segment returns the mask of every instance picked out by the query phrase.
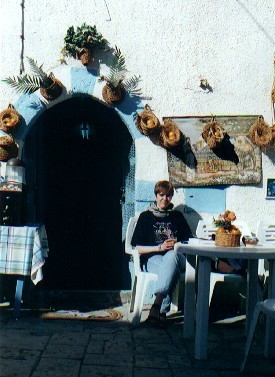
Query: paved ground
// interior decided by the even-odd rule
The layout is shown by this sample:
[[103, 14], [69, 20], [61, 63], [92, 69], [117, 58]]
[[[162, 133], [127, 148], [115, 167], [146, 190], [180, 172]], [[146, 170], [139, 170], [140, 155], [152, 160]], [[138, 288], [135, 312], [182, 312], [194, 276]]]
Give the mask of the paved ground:
[[[198, 361], [194, 359], [194, 340], [183, 340], [182, 333], [181, 317], [170, 319], [167, 330], [162, 330], [150, 327], [144, 323], [135, 328], [130, 325], [128, 314], [129, 302], [122, 304], [111, 302], [115, 307], [123, 313], [123, 318], [117, 321], [105, 322], [65, 320], [46, 320], [39, 317], [43, 310], [23, 310], [20, 318], [16, 320], [12, 319], [11, 311], [4, 308], [0, 309], [0, 377], [7, 377], [13, 376], [22, 377], [89, 377], [97, 376], [106, 377], [169, 377], [234, 377], [241, 376], [239, 369], [245, 343], [244, 330], [244, 319], [229, 323], [210, 324], [209, 335], [209, 355], [207, 361]], [[263, 355], [263, 338], [264, 330], [263, 324], [258, 327], [249, 359], [249, 367], [248, 376], [258, 377], [275, 376], [275, 359], [266, 359]], [[148, 315], [148, 311], [143, 311], [143, 320]]]

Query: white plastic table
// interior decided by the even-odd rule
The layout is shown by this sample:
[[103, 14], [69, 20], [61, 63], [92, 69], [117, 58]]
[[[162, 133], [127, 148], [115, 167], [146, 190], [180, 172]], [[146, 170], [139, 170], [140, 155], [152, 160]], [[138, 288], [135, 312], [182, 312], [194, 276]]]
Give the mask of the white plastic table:
[[[269, 262], [269, 276], [268, 298], [275, 298], [275, 248], [267, 245], [263, 246], [259, 245], [251, 247], [218, 247], [212, 241], [202, 241], [196, 245], [176, 243], [175, 248], [177, 251], [186, 254], [185, 295], [189, 299], [184, 304], [184, 319], [183, 334], [185, 338], [194, 336], [194, 320], [196, 314], [195, 337], [195, 359], [207, 359], [207, 343], [208, 331], [209, 309], [209, 297], [211, 266], [211, 258], [215, 257], [222, 258], [231, 258], [248, 259], [247, 288], [246, 315], [246, 325], [248, 330], [257, 300], [258, 284], [258, 259], [267, 259]], [[265, 345], [265, 356], [270, 357], [275, 357], [275, 324], [268, 320], [266, 324]], [[195, 284], [196, 268], [198, 281], [197, 303], [195, 303]]]

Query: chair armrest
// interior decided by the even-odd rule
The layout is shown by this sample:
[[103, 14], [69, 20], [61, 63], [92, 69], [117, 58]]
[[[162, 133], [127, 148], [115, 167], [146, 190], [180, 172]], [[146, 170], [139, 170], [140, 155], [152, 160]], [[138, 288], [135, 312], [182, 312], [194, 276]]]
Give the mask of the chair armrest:
[[141, 271], [140, 264], [140, 255], [137, 249], [133, 249], [132, 252], [133, 260], [134, 264], [134, 268], [135, 276], [138, 276], [139, 275]]

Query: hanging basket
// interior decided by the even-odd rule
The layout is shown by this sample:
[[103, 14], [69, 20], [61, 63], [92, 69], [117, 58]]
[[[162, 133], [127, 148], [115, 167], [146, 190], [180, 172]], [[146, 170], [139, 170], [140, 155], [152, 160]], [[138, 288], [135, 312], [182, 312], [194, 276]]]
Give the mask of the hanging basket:
[[214, 120], [214, 118], [209, 122], [205, 124], [202, 134], [202, 136], [204, 140], [208, 145], [210, 149], [218, 148], [221, 144], [224, 138], [224, 130], [220, 123]]
[[241, 234], [223, 233], [216, 233], [215, 238], [215, 244], [216, 246], [229, 247], [238, 247], [240, 246], [240, 242]]
[[7, 161], [12, 158], [16, 158], [18, 155], [18, 146], [14, 141], [13, 144], [4, 146], [0, 146], [0, 161], [6, 162]]
[[147, 104], [146, 104], [144, 109], [137, 117], [135, 122], [137, 127], [142, 134], [148, 136], [158, 131], [160, 127], [160, 123], [159, 120], [152, 111], [149, 105]]
[[251, 141], [256, 145], [261, 148], [265, 148], [265, 147], [269, 146], [272, 140], [272, 129], [264, 120], [263, 116], [260, 116], [256, 122], [252, 125], [249, 131], [249, 136]]
[[91, 49], [85, 48], [81, 48], [77, 54], [77, 58], [81, 60], [81, 63], [85, 66], [89, 65], [93, 60], [92, 51]]
[[48, 100], [52, 100], [57, 98], [61, 95], [63, 87], [62, 88], [62, 83], [57, 79], [55, 77], [53, 73], [50, 73], [49, 77], [53, 80], [53, 82], [49, 87], [45, 88], [40, 88], [40, 92], [43, 97]]
[[13, 144], [14, 142], [13, 138], [12, 137], [8, 135], [3, 132], [4, 133], [0, 133], [0, 147], [5, 146], [9, 146]]
[[159, 145], [160, 145], [165, 148], [172, 148], [178, 145], [180, 141], [181, 137], [181, 133], [176, 123], [169, 119], [170, 120], [165, 120], [163, 125], [161, 126], [159, 135], [158, 140], [159, 138]]
[[105, 102], [109, 104], [113, 104], [122, 102], [125, 96], [125, 90], [122, 84], [120, 83], [114, 88], [112, 88], [108, 83], [103, 87], [102, 91], [102, 95]]
[[13, 133], [16, 130], [20, 123], [20, 114], [15, 110], [13, 105], [9, 104], [7, 109], [3, 110], [0, 114], [0, 129], [9, 134]]

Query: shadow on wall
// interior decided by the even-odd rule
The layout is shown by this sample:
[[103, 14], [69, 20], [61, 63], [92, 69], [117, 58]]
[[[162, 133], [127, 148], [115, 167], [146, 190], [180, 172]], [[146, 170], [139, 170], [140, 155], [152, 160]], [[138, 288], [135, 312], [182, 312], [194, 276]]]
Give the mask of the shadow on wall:
[[186, 211], [186, 206], [181, 204], [181, 205], [176, 206], [175, 209], [181, 212], [184, 216], [187, 222], [191, 229], [192, 234], [196, 234], [196, 231], [199, 220], [203, 219], [202, 218], [199, 213], [192, 209], [193, 208], [188, 207], [188, 214]]

